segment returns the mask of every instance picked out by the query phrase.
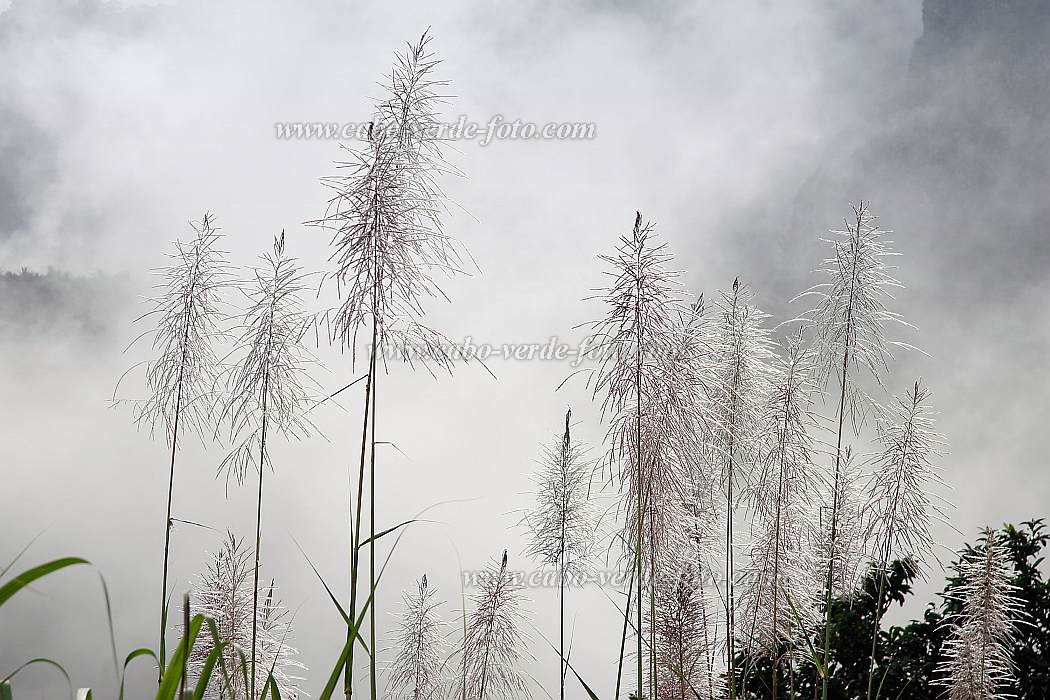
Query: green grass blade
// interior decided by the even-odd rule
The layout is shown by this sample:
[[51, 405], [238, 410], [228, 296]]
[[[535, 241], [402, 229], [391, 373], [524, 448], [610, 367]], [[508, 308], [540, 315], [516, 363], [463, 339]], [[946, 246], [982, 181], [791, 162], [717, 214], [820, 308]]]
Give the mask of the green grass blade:
[[[206, 622], [212, 635], [213, 643], [217, 646], [227, 644], [221, 638], [217, 625], [212, 618], [206, 618]], [[232, 685], [225, 659], [225, 655], [220, 655], [218, 661], [221, 674], [226, 689], [232, 689]]]
[[73, 688], [71, 680], [67, 672], [60, 664], [53, 660], [46, 658], [36, 658], [24, 663], [0, 680], [0, 685], [4, 685], [15, 677], [21, 671], [31, 666], [40, 665], [48, 665], [57, 669], [62, 675], [66, 681], [69, 691], [69, 695], [73, 697]]
[[10, 685], [5, 682], [0, 682], [0, 700], [13, 700], [12, 692]]
[[69, 566], [81, 564], [91, 564], [86, 560], [74, 557], [67, 557], [46, 563], [25, 571], [0, 587], [0, 607], [17, 593], [36, 580]]
[[11, 561], [0, 570], [0, 579], [2, 579], [8, 572], [44, 533], [46, 531], [41, 531], [30, 540], [15, 556]]
[[103, 592], [105, 605], [107, 623], [111, 647], [111, 652], [114, 668], [115, 676], [120, 683], [121, 675], [119, 668], [119, 664], [112, 613], [111, 599], [109, 593], [107, 584], [101, 572], [98, 573]]
[[193, 647], [200, 628], [204, 621], [204, 616], [199, 614], [191, 619], [189, 631], [178, 644], [163, 674], [155, 700], [174, 700], [178, 692], [182, 669], [182, 660]]
[[578, 673], [567, 658], [562, 657], [558, 648], [544, 635], [538, 629], [533, 626], [534, 631], [550, 646], [555, 655], [564, 661], [567, 668], [571, 671], [583, 688], [591, 700], [599, 700], [598, 696], [594, 692]]
[[268, 675], [267, 680], [264, 686], [264, 691], [260, 700], [267, 700], [267, 696], [272, 700], [281, 700], [281, 695], [277, 684], [271, 673]]
[[358, 545], [358, 549], [363, 548], [374, 540], [377, 541], [385, 535], [395, 532], [401, 528], [413, 523], [418, 522], [418, 519], [410, 519], [376, 534], [374, 537], [367, 538]]
[[215, 646], [209, 654], [202, 668], [192, 694], [192, 700], [202, 700], [214, 671], [218, 658], [222, 655], [227, 642], [223, 642], [219, 645]]
[[152, 658], [159, 668], [159, 662], [156, 655], [151, 649], [145, 648], [139, 648], [129, 653], [125, 660], [123, 668], [120, 675], [119, 691], [118, 700], [124, 700], [125, 680], [127, 669], [131, 662], [138, 658], [147, 656]]

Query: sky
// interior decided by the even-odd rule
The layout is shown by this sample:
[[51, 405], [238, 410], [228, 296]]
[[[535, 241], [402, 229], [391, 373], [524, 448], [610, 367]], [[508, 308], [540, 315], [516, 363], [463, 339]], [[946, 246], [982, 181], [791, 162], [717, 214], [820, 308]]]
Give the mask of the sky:
[[[1050, 481], [1046, 475], [1047, 236], [1047, 59], [1035, 49], [1046, 37], [1050, 13], [1031, 0], [1000, 3], [894, 0], [830, 5], [813, 0], [634, 4], [522, 2], [497, 7], [459, 2], [380, 4], [262, 2], [137, 4], [0, 0], [0, 268], [59, 269], [107, 292], [31, 298], [3, 322], [0, 561], [6, 562], [38, 535], [20, 565], [71, 554], [88, 558], [108, 583], [119, 651], [155, 643], [166, 474], [165, 447], [111, 401], [117, 380], [148, 348], [125, 346], [144, 329], [134, 322], [153, 283], [148, 274], [206, 210], [214, 214], [233, 262], [250, 266], [281, 230], [308, 270], [326, 269], [328, 234], [304, 223], [323, 215], [328, 195], [320, 181], [341, 157], [337, 140], [277, 140], [275, 123], [367, 121], [394, 52], [429, 28], [451, 96], [449, 119], [594, 123], [594, 139], [461, 142], [450, 158], [462, 174], [443, 183], [454, 204], [445, 223], [476, 260], [479, 271], [443, 283], [451, 302], [430, 304], [428, 318], [451, 338], [493, 343], [575, 342], [601, 309], [586, 297], [604, 281], [597, 255], [609, 251], [639, 210], [656, 224], [689, 291], [712, 294], [740, 276], [778, 323], [803, 310], [789, 300], [810, 285], [825, 253], [818, 239], [863, 198], [893, 235], [900, 292], [894, 306], [915, 327], [898, 338], [923, 350], [895, 356], [886, 388], [898, 394], [920, 377], [930, 385], [948, 447], [940, 459], [956, 510], [936, 535], [951, 551], [984, 525], [1047, 516]], [[398, 366], [379, 380], [379, 439], [397, 444], [381, 457], [377, 522], [394, 525], [438, 504], [406, 532], [380, 588], [381, 629], [393, 629], [392, 604], [424, 572], [447, 600], [445, 619], [457, 617], [460, 571], [478, 569], [508, 549], [513, 567], [527, 569], [519, 510], [529, 503], [530, 471], [571, 405], [578, 436], [601, 453], [601, 413], [580, 381], [556, 389], [572, 370], [565, 362], [492, 360], [493, 377], [474, 365], [439, 380]], [[277, 578], [314, 694], [341, 647], [339, 619], [303, 552], [336, 590], [347, 590], [347, 486], [362, 399], [349, 393], [318, 415], [318, 437], [276, 447], [265, 508], [264, 575]], [[0, 671], [39, 654], [60, 659], [78, 683], [113, 689], [113, 671], [98, 573], [85, 567], [36, 586], [0, 616]], [[246, 536], [253, 526], [253, 490], [215, 477], [222, 450], [189, 442], [180, 456], [175, 488], [176, 516], [208, 527], [177, 526], [172, 572], [178, 591], [190, 585], [227, 528]], [[611, 689], [619, 629], [613, 604], [597, 590], [574, 593], [574, 663], [604, 697]], [[553, 590], [529, 589], [534, 678], [550, 689], [558, 671], [541, 636], [556, 637]], [[331, 391], [356, 376], [349, 358], [321, 347], [317, 379]], [[20, 697], [48, 697], [63, 683], [45, 668], [25, 672]], [[937, 574], [919, 587], [911, 615], [941, 587]], [[150, 674], [142, 665], [129, 674], [133, 687], [148, 689]]]

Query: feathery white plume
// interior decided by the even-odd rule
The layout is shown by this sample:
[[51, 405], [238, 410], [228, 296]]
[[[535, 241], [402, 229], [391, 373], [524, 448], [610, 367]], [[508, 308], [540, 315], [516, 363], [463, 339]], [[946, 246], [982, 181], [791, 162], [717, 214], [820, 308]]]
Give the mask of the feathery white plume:
[[436, 125], [440, 122], [437, 110], [444, 100], [439, 91], [448, 84], [433, 77], [439, 63], [428, 49], [431, 37], [426, 34], [400, 54], [386, 86], [388, 97], [380, 102], [366, 141], [356, 150], [344, 146], [350, 159], [336, 165], [346, 173], [325, 178], [323, 182], [335, 191], [324, 218], [315, 223], [333, 231], [334, 269], [328, 276], [338, 284], [341, 300], [339, 307], [325, 316], [333, 340], [354, 351], [359, 330], [373, 326], [375, 346], [395, 349], [407, 360], [433, 361], [440, 367], [450, 370], [454, 358], [447, 354], [443, 336], [422, 324], [424, 299], [444, 296], [434, 276], [461, 272], [461, 248], [443, 229], [444, 195], [437, 181], [440, 175], [453, 171], [444, 159]]
[[764, 419], [770, 444], [761, 461], [750, 489], [750, 498], [754, 504], [759, 531], [750, 548], [750, 556], [743, 577], [741, 638], [746, 652], [767, 655], [773, 662], [775, 673], [785, 647], [790, 652], [796, 649], [801, 636], [808, 633], [817, 624], [815, 604], [820, 596], [819, 577], [814, 576], [817, 561], [813, 548], [813, 524], [809, 517], [818, 498], [820, 480], [812, 462], [813, 442], [809, 430], [812, 423], [810, 408], [814, 386], [810, 353], [802, 346], [802, 333], [789, 340], [772, 382]]
[[177, 442], [182, 433], [194, 431], [203, 439], [210, 431], [212, 396], [218, 364], [213, 345], [221, 333], [218, 325], [222, 318], [222, 292], [229, 282], [229, 271], [224, 252], [217, 248], [220, 237], [212, 216], [207, 212], [199, 223], [191, 223], [195, 236], [188, 242], [176, 241], [171, 264], [157, 270], [159, 295], [146, 300], [153, 308], [137, 320], [154, 320], [154, 327], [135, 340], [152, 335], [152, 348], [158, 355], [144, 366], [149, 397], [134, 403], [136, 423], [148, 425], [152, 433], [159, 424], [169, 445]]
[[620, 237], [615, 254], [598, 256], [609, 268], [606, 272], [613, 282], [597, 294], [607, 310], [600, 320], [588, 324], [592, 330], [585, 342], [588, 354], [598, 358], [598, 364], [588, 381], [595, 396], [601, 396], [603, 413], [614, 415], [638, 402], [638, 397], [655, 397], [663, 392], [662, 364], [672, 338], [679, 307], [677, 273], [666, 268], [672, 257], [666, 250], [666, 243], [655, 242], [654, 224], [642, 221], [641, 212], [636, 212], [632, 233]]
[[869, 517], [868, 538], [876, 549], [877, 562], [883, 570], [892, 560], [907, 557], [914, 559], [921, 569], [927, 568], [927, 559], [936, 558], [931, 527], [934, 519], [945, 520], [941, 499], [933, 491], [939, 487], [946, 488], [940, 470], [932, 461], [945, 438], [933, 430], [934, 421], [929, 402], [932, 393], [918, 381], [905, 395], [896, 399], [879, 420], [879, 434], [882, 450], [876, 459], [868, 486], [869, 499], [866, 507]]
[[434, 589], [428, 586], [425, 574], [419, 582], [416, 591], [404, 594], [404, 609], [401, 615], [395, 646], [395, 656], [389, 668], [389, 686], [392, 697], [420, 700], [437, 700], [441, 697], [442, 687], [441, 671], [443, 666], [442, 656], [447, 645], [443, 632], [445, 625], [436, 611], [439, 605]]
[[571, 411], [567, 411], [564, 431], [552, 447], [545, 447], [541, 470], [535, 477], [536, 489], [534, 506], [525, 513], [524, 522], [530, 533], [525, 555], [535, 558], [541, 565], [556, 567], [566, 579], [586, 573], [592, 563], [598, 514], [591, 500], [591, 465], [584, 457], [582, 448], [571, 440], [570, 425]]
[[956, 568], [962, 584], [952, 594], [961, 605], [961, 611], [950, 619], [950, 636], [945, 646], [945, 657], [937, 668], [943, 676], [938, 683], [947, 687], [949, 700], [1003, 700], [1014, 696], [1006, 690], [1014, 679], [1014, 664], [1011, 653], [1016, 635], [1016, 627], [1022, 615], [1021, 603], [1011, 582], [1014, 571], [1008, 552], [995, 531], [986, 528], [977, 547], [963, 554]]
[[770, 334], [764, 323], [767, 316], [751, 304], [751, 292], [736, 279], [730, 292], [721, 292], [718, 304], [720, 319], [714, 340], [713, 359], [715, 381], [711, 391], [711, 423], [709, 452], [719, 465], [725, 518], [725, 571], [726, 589], [724, 597], [727, 626], [726, 658], [731, 696], [735, 694], [735, 645], [738, 634], [736, 615], [736, 580], [734, 511], [747, 494], [746, 487], [761, 458], [764, 410], [768, 402], [770, 373], [769, 363], [773, 356], [770, 346]]
[[[191, 602], [191, 614], [202, 614], [214, 620], [222, 642], [228, 642], [221, 655], [227, 674], [220, 673], [218, 664], [210, 680], [205, 697], [211, 700], [249, 700], [251, 687], [246, 688], [244, 681], [251, 676], [251, 669], [242, 659], [247, 659], [251, 651], [253, 625], [252, 602], [252, 551], [243, 546], [243, 541], [228, 533], [226, 540], [194, 587]], [[283, 697], [296, 698], [305, 696], [297, 684], [304, 679], [297, 675], [306, 669], [296, 658], [298, 651], [289, 645], [290, 623], [287, 612], [275, 597], [276, 588], [272, 584], [261, 589], [265, 602], [257, 612], [257, 666], [255, 672], [256, 686], [263, 689], [271, 673]], [[212, 636], [203, 630], [192, 650], [188, 663], [191, 677], [199, 677], [214, 646]], [[229, 686], [225, 682], [225, 676], [229, 677]]]
[[274, 433], [291, 440], [307, 437], [313, 428], [305, 416], [310, 400], [306, 386], [310, 381], [307, 368], [313, 361], [301, 342], [309, 320], [302, 301], [305, 278], [295, 260], [285, 252], [284, 232], [274, 239], [273, 251], [262, 255], [262, 265], [251, 270], [252, 278], [240, 289], [248, 303], [237, 330], [232, 364], [227, 373], [227, 388], [219, 420], [227, 422], [234, 447], [218, 469], [242, 483], [249, 471], [257, 472], [269, 464], [269, 456], [262, 443]]
[[458, 695], [472, 700], [530, 698], [525, 676], [518, 666], [527, 656], [526, 645], [527, 639], [521, 630], [522, 616], [522, 587], [507, 569], [507, 554], [504, 550], [501, 562], [491, 564], [478, 578], [478, 591], [472, 597], [474, 608], [468, 617], [464, 639], [458, 651], [461, 664], [461, 676], [458, 680], [459, 690]]
[[661, 576], [657, 584], [655, 616], [652, 622], [658, 681], [656, 697], [660, 700], [718, 700], [724, 694], [724, 681], [713, 665], [711, 650], [714, 633], [709, 613], [711, 602], [706, 595], [694, 566], [686, 563], [677, 574]]
[[[904, 344], [886, 340], [886, 326], [891, 323], [907, 325], [899, 314], [888, 310], [887, 303], [893, 300], [893, 289], [903, 287], [891, 274], [892, 270], [886, 263], [886, 258], [897, 255], [890, 247], [870, 210], [862, 202], [853, 207], [853, 219], [845, 221], [845, 230], [830, 231], [834, 238], [821, 239], [833, 248], [833, 256], [825, 260], [819, 272], [831, 279], [815, 285], [797, 298], [816, 296], [819, 301], [817, 307], [803, 315], [816, 329], [817, 366], [819, 379], [825, 386], [833, 376], [841, 382], [849, 367], [863, 369], [880, 385], [889, 360], [891, 346]], [[855, 382], [845, 381], [844, 411], [856, 422], [872, 404]]]

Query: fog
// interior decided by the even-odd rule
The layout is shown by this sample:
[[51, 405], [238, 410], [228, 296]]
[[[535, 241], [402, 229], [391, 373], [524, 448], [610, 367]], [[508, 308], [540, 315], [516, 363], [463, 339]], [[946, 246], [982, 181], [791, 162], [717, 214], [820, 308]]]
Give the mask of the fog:
[[[710, 294], [741, 277], [778, 321], [801, 312], [787, 301], [810, 284], [824, 253], [817, 239], [863, 197], [893, 235], [902, 290], [895, 305], [917, 329], [900, 335], [926, 352], [899, 352], [887, 385], [897, 394], [921, 376], [931, 387], [949, 449], [941, 459], [957, 510], [937, 537], [952, 550], [984, 526], [1045, 516], [1050, 487], [1044, 466], [1048, 344], [1047, 125], [1049, 60], [1038, 49], [1050, 26], [1050, 11], [1033, 2], [885, 1], [831, 5], [822, 2], [652, 3], [376, 4], [263, 2], [138, 4], [0, 1], [0, 268], [67, 272], [84, 283], [2, 304], [0, 562], [5, 563], [38, 535], [19, 567], [69, 554], [88, 558], [108, 583], [119, 652], [156, 643], [167, 450], [110, 401], [118, 378], [149, 350], [126, 345], [144, 329], [133, 322], [173, 239], [190, 234], [188, 222], [213, 211], [233, 261], [249, 265], [284, 228], [291, 252], [318, 271], [327, 265], [328, 235], [303, 223], [321, 216], [329, 195], [319, 181], [340, 157], [337, 140], [277, 140], [276, 122], [366, 122], [394, 52], [429, 28], [454, 100], [448, 114], [484, 124], [497, 114], [509, 121], [594, 123], [593, 140], [461, 142], [451, 160], [465, 175], [444, 183], [454, 206], [446, 226], [470, 251], [481, 271], [443, 284], [452, 302], [429, 305], [430, 321], [451, 338], [499, 344], [579, 340], [577, 325], [601, 313], [585, 296], [604, 281], [596, 254], [608, 251], [640, 210], [656, 222], [691, 290]], [[572, 369], [565, 362], [494, 360], [489, 374], [473, 365], [440, 379], [396, 365], [379, 381], [379, 439], [397, 444], [380, 456], [378, 522], [390, 526], [446, 500], [407, 530], [379, 589], [384, 611], [424, 572], [447, 600], [444, 617], [455, 620], [462, 571], [478, 569], [507, 548], [516, 568], [527, 569], [519, 510], [528, 503], [529, 471], [571, 404], [579, 435], [600, 452], [601, 416], [581, 381], [554, 391]], [[347, 487], [362, 399], [349, 391], [316, 417], [323, 436], [275, 448], [264, 517], [264, 577], [274, 577], [290, 610], [311, 693], [322, 687], [346, 632], [299, 545], [337, 592], [347, 590]], [[60, 659], [78, 684], [113, 692], [113, 670], [98, 574], [85, 566], [41, 583], [4, 609], [0, 622], [0, 673], [33, 656]], [[178, 525], [172, 538], [175, 590], [188, 587], [228, 528], [247, 536], [253, 528], [254, 491], [215, 477], [222, 450], [187, 442], [176, 473], [175, 516], [207, 526]], [[611, 693], [620, 632], [615, 608], [599, 591], [573, 592], [573, 664], [604, 698]], [[556, 686], [557, 667], [540, 635], [556, 638], [555, 590], [529, 589], [537, 640], [528, 670], [548, 690]], [[319, 381], [332, 392], [356, 375], [349, 358], [320, 347]], [[54, 697], [65, 685], [52, 671], [39, 667], [21, 677], [19, 697]], [[942, 586], [937, 571], [905, 613], [914, 615]], [[136, 693], [147, 693], [152, 675], [143, 663], [128, 675]], [[396, 620], [383, 612], [380, 630], [393, 629]]]

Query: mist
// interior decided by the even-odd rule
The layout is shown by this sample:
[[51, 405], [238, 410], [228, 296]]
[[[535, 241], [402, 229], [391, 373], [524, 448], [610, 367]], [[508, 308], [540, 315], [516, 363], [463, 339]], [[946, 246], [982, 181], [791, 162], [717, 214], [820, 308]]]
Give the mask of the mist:
[[[0, 269], [60, 272], [75, 281], [24, 293], [27, 283], [5, 278], [0, 322], [2, 462], [0, 561], [5, 564], [35, 537], [26, 561], [73, 555], [90, 559], [109, 587], [118, 651], [155, 643], [167, 451], [111, 400], [120, 375], [149, 355], [147, 346], [127, 346], [144, 328], [135, 322], [172, 240], [190, 234], [189, 222], [213, 211], [233, 261], [251, 265], [281, 231], [309, 270], [327, 270], [329, 234], [307, 224], [323, 215], [329, 194], [319, 181], [341, 157], [337, 140], [276, 139], [277, 122], [366, 122], [394, 52], [429, 29], [453, 98], [448, 113], [484, 124], [497, 114], [509, 121], [594, 123], [595, 138], [584, 140], [461, 142], [451, 159], [464, 175], [443, 183], [455, 204], [446, 228], [467, 247], [480, 270], [443, 284], [453, 304], [430, 304], [432, 323], [451, 338], [493, 343], [579, 342], [581, 323], [600, 314], [588, 291], [604, 283], [596, 253], [608, 251], [641, 209], [676, 254], [688, 289], [711, 294], [741, 277], [777, 323], [798, 316], [805, 304], [791, 304], [826, 254], [817, 238], [841, 224], [851, 202], [868, 201], [900, 253], [895, 274], [905, 285], [896, 303], [917, 330], [901, 329], [899, 339], [922, 349], [896, 353], [887, 392], [898, 394], [920, 377], [930, 385], [949, 449], [940, 461], [954, 490], [952, 525], [938, 527], [945, 558], [980, 527], [1046, 516], [1050, 482], [1044, 467], [1049, 381], [1041, 370], [1050, 344], [1047, 213], [1050, 61], [1044, 51], [1050, 13], [1035, 0], [996, 3], [893, 0], [832, 5], [820, 2], [634, 3], [376, 4], [263, 2], [142, 4], [0, 1]], [[514, 566], [527, 570], [519, 510], [528, 503], [529, 472], [571, 405], [579, 434], [598, 456], [604, 434], [599, 407], [581, 381], [559, 386], [572, 369], [566, 362], [493, 360], [442, 378], [392, 365], [377, 402], [385, 417], [378, 519], [391, 526], [436, 506], [406, 532], [379, 589], [390, 606], [423, 572], [450, 603], [441, 612], [456, 621], [462, 570], [476, 570], [508, 549]], [[301, 443], [275, 444], [263, 576], [277, 579], [312, 690], [322, 685], [346, 634], [308, 558], [336, 591], [347, 591], [347, 499], [362, 401], [350, 393], [316, 418], [322, 435]], [[87, 567], [36, 587], [0, 620], [0, 671], [33, 656], [51, 656], [103, 695], [115, 689], [99, 575]], [[189, 587], [228, 529], [251, 534], [255, 494], [217, 474], [221, 451], [186, 441], [175, 491], [179, 519], [173, 538], [174, 589]], [[610, 601], [594, 591], [574, 595], [573, 665], [610, 696], [621, 621]], [[537, 658], [527, 669], [544, 687], [555, 688], [557, 671], [543, 638], [556, 638], [555, 590], [530, 588]], [[318, 381], [333, 392], [356, 373], [351, 357], [323, 346]], [[24, 678], [45, 698], [64, 691], [64, 680], [37, 668]], [[135, 697], [156, 680], [144, 663], [129, 675]], [[932, 602], [940, 575], [916, 596]], [[397, 622], [384, 613], [381, 633]]]

